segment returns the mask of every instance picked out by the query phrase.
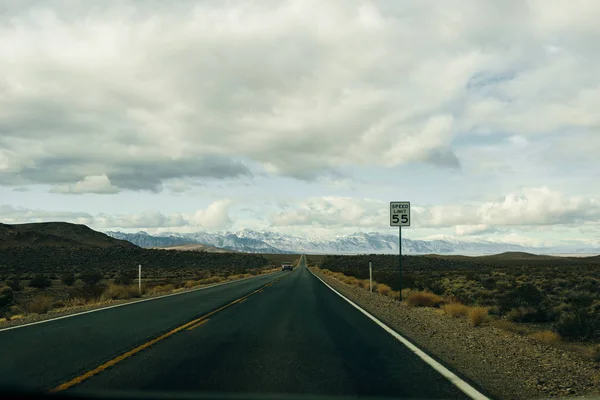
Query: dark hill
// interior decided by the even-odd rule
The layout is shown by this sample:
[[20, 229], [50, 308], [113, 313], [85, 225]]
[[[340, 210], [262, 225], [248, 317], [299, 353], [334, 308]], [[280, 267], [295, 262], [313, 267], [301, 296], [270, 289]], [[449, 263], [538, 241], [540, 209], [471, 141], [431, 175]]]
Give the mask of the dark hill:
[[95, 248], [138, 248], [133, 244], [123, 240], [115, 239], [104, 234], [93, 230], [84, 225], [73, 224], [62, 222], [49, 222], [45, 223], [37, 223], [9, 225], [0, 223], [0, 248], [43, 247]]

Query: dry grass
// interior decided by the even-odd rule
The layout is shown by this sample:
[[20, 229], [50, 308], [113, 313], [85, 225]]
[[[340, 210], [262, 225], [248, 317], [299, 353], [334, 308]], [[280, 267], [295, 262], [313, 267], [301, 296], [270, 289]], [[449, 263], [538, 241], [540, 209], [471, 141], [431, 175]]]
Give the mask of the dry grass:
[[184, 287], [188, 289], [190, 289], [194, 287], [199, 285], [197, 281], [191, 280], [189, 280], [185, 282]]
[[38, 296], [34, 297], [26, 304], [26, 308], [29, 313], [42, 314], [46, 313], [52, 309], [53, 301], [51, 297], [43, 295]]
[[370, 284], [369, 280], [359, 280], [357, 284], [360, 288], [368, 290], [370, 289]]
[[545, 331], [541, 331], [528, 335], [532, 338], [543, 343], [545, 343], [550, 344], [559, 342], [561, 339], [560, 335], [559, 335], [554, 332], [547, 330]]
[[443, 306], [442, 307], [442, 308], [445, 313], [454, 317], [461, 317], [466, 316], [469, 312], [469, 307], [463, 304], [459, 303], [450, 303]]
[[484, 323], [488, 318], [488, 312], [487, 308], [481, 307], [472, 307], [468, 313], [468, 318], [472, 326], [476, 327]]
[[158, 285], [149, 289], [148, 292], [151, 295], [157, 295], [168, 294], [174, 291], [175, 289], [174, 285], [172, 284], [167, 284], [165, 285]]
[[407, 302], [410, 306], [435, 307], [439, 305], [443, 302], [443, 299], [439, 296], [432, 293], [426, 292], [412, 292], [407, 298]]
[[213, 277], [204, 278], [197, 281], [198, 285], [212, 284], [221, 282], [225, 280], [223, 277], [219, 276], [211, 276]]
[[140, 297], [138, 287], [134, 285], [128, 286], [110, 284], [101, 295], [101, 300], [105, 301], [108, 300], [115, 300], [128, 299], [138, 297]]
[[500, 319], [492, 321], [491, 325], [497, 328], [502, 330], [507, 331], [521, 335], [524, 335], [528, 333], [528, 330], [524, 327], [512, 322], [505, 319]]
[[231, 275], [227, 277], [227, 280], [238, 280], [247, 278], [252, 276], [252, 275], [248, 273], [249, 274], [237, 274]]
[[342, 275], [344, 276], [340, 279], [346, 284], [352, 286], [358, 286], [358, 279], [352, 276], [350, 276]]
[[385, 284], [378, 284], [377, 287], [377, 292], [382, 295], [389, 296], [392, 291], [391, 287]]
[[75, 297], [75, 298], [67, 300], [66, 303], [66, 307], [78, 307], [83, 306], [97, 302], [97, 300], [96, 299], [92, 300], [88, 300], [84, 298], [79, 297]]

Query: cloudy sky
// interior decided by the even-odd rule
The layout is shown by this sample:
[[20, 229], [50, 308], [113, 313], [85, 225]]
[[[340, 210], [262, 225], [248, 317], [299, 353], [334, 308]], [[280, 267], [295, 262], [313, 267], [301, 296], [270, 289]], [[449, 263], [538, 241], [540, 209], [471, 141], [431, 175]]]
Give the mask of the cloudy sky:
[[405, 234], [413, 238], [449, 235], [521, 242], [549, 243], [560, 239], [599, 243], [600, 239], [600, 1], [536, 1], [361, 1], [357, 0], [235, 1], [43, 1], [0, 1], [0, 221], [7, 223], [61, 220], [88, 224], [96, 229], [166, 231], [269, 229], [303, 235], [332, 235], [360, 231], [396, 232], [389, 225], [389, 200], [411, 200], [413, 225]]

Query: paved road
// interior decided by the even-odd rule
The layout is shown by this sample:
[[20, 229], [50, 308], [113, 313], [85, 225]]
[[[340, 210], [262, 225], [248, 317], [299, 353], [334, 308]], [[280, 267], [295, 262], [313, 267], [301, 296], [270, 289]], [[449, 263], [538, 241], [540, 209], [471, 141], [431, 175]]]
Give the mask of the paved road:
[[[307, 394], [412, 398], [467, 398], [464, 394], [390, 335], [329, 289], [302, 265], [293, 271], [187, 294], [0, 333], [0, 347], [9, 352], [0, 359], [0, 376], [11, 373], [17, 381], [46, 390], [66, 382], [69, 391], [123, 390], [248, 393]], [[120, 355], [137, 347], [138, 350], [114, 360]], [[272, 283], [258, 292], [260, 286]], [[217, 312], [201, 317], [213, 310]]]

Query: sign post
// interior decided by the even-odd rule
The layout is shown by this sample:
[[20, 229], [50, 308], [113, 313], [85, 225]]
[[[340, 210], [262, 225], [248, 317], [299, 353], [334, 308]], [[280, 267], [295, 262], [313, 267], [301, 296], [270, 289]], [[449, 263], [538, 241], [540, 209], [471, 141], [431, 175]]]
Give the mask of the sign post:
[[399, 230], [398, 246], [399, 256], [398, 262], [399, 274], [398, 282], [399, 284], [399, 300], [402, 301], [402, 257], [401, 236], [401, 232], [402, 226], [410, 226], [410, 202], [390, 202], [390, 226], [398, 226]]
[[370, 290], [371, 294], [373, 292], [372, 275], [372, 264], [370, 260], [369, 263], [369, 274], [370, 286]]
[[141, 296], [142, 292], [142, 268], [141, 264], [137, 267], [139, 268], [138, 275], [138, 285], [139, 293]]

